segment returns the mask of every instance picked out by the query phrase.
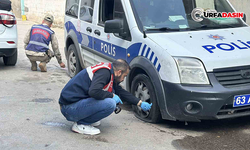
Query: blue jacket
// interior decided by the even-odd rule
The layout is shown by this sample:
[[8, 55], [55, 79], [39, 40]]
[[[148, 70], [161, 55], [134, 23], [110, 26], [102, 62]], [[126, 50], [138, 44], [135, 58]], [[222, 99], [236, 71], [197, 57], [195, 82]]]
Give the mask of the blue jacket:
[[87, 69], [85, 69], [80, 72], [74, 77], [69, 81], [63, 89], [60, 96], [59, 101], [59, 103], [65, 105], [73, 103], [78, 101], [82, 99], [85, 99], [90, 97], [88, 93], [90, 85], [91, 85], [91, 81], [86, 70]]
[[90, 97], [94, 98], [98, 100], [102, 100], [106, 98], [111, 98], [113, 97], [113, 93], [117, 94], [121, 99], [122, 100], [134, 105], [137, 105], [140, 99], [134, 96], [130, 93], [122, 88], [119, 84], [120, 83], [114, 83], [113, 90], [112, 92], [104, 91], [102, 88], [111, 81], [111, 75], [115, 73], [114, 72], [113, 69], [109, 70], [110, 69], [101, 69], [95, 72], [94, 75], [93, 80], [90, 79], [86, 69], [84, 69], [69, 81], [63, 89], [60, 96], [59, 100], [59, 104], [62, 105], [68, 105]]
[[[113, 69], [113, 65], [109, 63], [101, 63], [94, 66], [92, 66], [85, 69], [80, 72], [74, 77], [69, 81], [63, 89], [60, 96], [59, 103], [65, 105], [73, 103], [86, 98], [92, 97], [97, 99], [112, 98], [113, 96], [112, 91], [113, 93], [113, 80], [112, 78], [114, 73]], [[100, 81], [104, 83], [103, 85], [107, 85], [102, 87], [98, 87], [99, 90], [100, 89], [99, 95], [100, 93], [100, 97], [96, 95], [92, 94], [94, 95], [94, 97], [89, 95], [91, 95], [91, 91], [90, 89], [92, 82], [97, 82], [93, 80], [92, 81], [94, 75], [96, 71], [101, 70], [101, 69], [105, 69], [106, 71], [105, 76], [107, 76], [106, 81]], [[105, 89], [109, 84], [109, 88], [105, 90]], [[109, 67], [105, 66], [109, 64]], [[96, 88], [97, 88], [97, 87], [93, 87]]]
[[47, 25], [42, 25], [42, 24], [40, 25], [36, 25], [32, 26], [30, 36], [30, 40], [28, 46], [27, 45], [26, 50], [28, 50], [38, 52], [46, 52], [49, 48], [49, 44], [51, 40], [51, 35], [55, 32], [51, 30]]

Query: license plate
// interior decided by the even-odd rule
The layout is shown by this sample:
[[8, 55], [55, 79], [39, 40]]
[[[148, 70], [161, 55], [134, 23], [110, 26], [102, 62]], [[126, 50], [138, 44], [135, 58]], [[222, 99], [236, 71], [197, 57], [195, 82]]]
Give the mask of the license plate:
[[234, 102], [233, 107], [238, 107], [243, 106], [250, 105], [250, 94], [246, 95], [242, 95], [236, 96], [234, 98]]

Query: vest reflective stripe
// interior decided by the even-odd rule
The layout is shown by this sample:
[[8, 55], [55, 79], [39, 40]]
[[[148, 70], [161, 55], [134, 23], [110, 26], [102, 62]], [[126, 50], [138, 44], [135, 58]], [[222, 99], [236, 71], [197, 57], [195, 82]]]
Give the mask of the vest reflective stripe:
[[43, 43], [34, 41], [30, 41], [29, 44], [32, 44], [44, 47], [48, 49], [49, 49], [49, 46]]
[[111, 70], [111, 64], [109, 63], [104, 63], [102, 62], [94, 66], [87, 67], [86, 69], [89, 75], [90, 80], [92, 81], [94, 73], [98, 70], [102, 68], [105, 68]]
[[37, 52], [45, 52], [49, 49], [49, 45], [51, 40], [51, 35], [55, 32], [48, 27], [49, 26], [43, 25], [35, 25], [33, 26], [32, 26], [30, 34], [30, 41], [27, 47], [26, 46], [26, 50], [29, 50]]
[[[94, 74], [94, 73], [100, 69], [101, 69], [105, 68], [109, 70], [113, 69], [111, 67], [111, 63], [102, 63], [104, 62], [100, 63], [94, 66], [87, 67], [86, 69], [90, 79], [92, 81]], [[105, 91], [112, 92], [113, 90], [113, 85], [114, 77], [112, 73], [111, 75], [111, 79], [109, 83], [108, 84], [104, 86], [103, 90]]]
[[113, 79], [114, 81], [113, 77], [113, 73], [111, 76], [111, 82], [110, 80], [109, 84], [108, 84], [102, 89], [105, 91], [107, 91], [112, 92], [113, 88]]
[[37, 28], [43, 29], [51, 33], [52, 35], [54, 32], [48, 29], [41, 26], [34, 25], [34, 26], [32, 27]]

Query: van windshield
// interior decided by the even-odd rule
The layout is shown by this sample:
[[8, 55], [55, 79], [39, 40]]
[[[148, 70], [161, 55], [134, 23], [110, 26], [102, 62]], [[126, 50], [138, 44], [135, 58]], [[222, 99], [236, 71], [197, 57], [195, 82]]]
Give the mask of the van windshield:
[[192, 18], [192, 13], [193, 9], [197, 8], [201, 8], [204, 10], [215, 10], [218, 12], [235, 12], [230, 5], [226, 0], [130, 0], [133, 7], [133, 11], [137, 17], [137, 23], [141, 25], [145, 31], [173, 31], [198, 30], [204, 30], [224, 28], [230, 28], [241, 27], [246, 26], [242, 20], [238, 18], [206, 18], [202, 17], [202, 21], [198, 22]]

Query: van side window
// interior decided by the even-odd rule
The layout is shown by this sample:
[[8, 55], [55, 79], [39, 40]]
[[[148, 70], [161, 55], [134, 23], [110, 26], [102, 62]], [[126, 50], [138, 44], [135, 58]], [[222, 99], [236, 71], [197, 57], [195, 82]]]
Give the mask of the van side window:
[[114, 14], [114, 18], [123, 18], [124, 16], [122, 15], [125, 15], [124, 12], [122, 4], [120, 0], [115, 0]]
[[79, 0], [67, 0], [66, 5], [65, 11], [66, 9], [65, 14], [73, 17], [78, 18], [78, 12], [79, 4]]
[[80, 14], [80, 20], [92, 23], [93, 14], [94, 2], [96, 0], [83, 0], [81, 1]]
[[113, 20], [113, 14], [114, 4], [114, 0], [100, 0], [99, 15], [99, 25], [104, 26], [105, 21], [108, 20]]
[[125, 38], [117, 33], [115, 33], [115, 36], [131, 41], [131, 36], [128, 25], [127, 21], [121, 0], [100, 0], [99, 15], [99, 21], [98, 25], [103, 26], [104, 26], [105, 21], [110, 20], [116, 19], [120, 19], [124, 21], [124, 32], [125, 30], [127, 35], [126, 38]]

